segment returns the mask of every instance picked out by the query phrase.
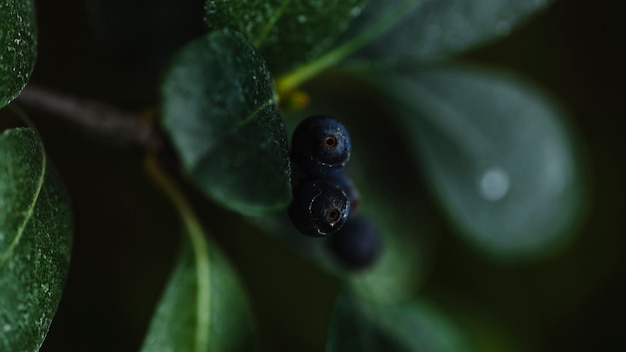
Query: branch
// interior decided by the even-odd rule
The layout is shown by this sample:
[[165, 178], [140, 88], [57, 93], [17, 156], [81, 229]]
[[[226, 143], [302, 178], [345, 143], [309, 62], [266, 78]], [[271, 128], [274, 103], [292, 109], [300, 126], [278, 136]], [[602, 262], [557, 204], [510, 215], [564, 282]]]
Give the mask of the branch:
[[160, 148], [163, 143], [162, 139], [152, 122], [138, 114], [128, 112], [100, 102], [79, 98], [50, 91], [40, 87], [29, 85], [22, 92], [16, 101], [26, 109], [48, 113], [61, 119], [68, 124], [78, 128], [84, 132], [100, 139], [125, 145], [136, 145], [148, 150], [155, 150]]

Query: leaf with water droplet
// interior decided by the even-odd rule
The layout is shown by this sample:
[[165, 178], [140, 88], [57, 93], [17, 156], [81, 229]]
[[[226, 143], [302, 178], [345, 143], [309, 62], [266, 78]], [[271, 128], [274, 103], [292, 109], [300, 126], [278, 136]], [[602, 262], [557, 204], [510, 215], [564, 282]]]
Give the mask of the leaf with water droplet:
[[328, 352], [372, 351], [407, 352], [413, 351], [426, 352], [460, 352], [469, 350], [460, 332], [452, 322], [431, 305], [425, 302], [418, 302], [398, 304], [380, 304], [358, 299], [356, 295], [342, 294], [337, 301], [331, 322], [327, 347]]
[[233, 28], [243, 33], [259, 50], [268, 63], [271, 70], [274, 74], [279, 74], [311, 60], [321, 55], [332, 46], [340, 34], [344, 31], [351, 20], [358, 14], [364, 0], [337, 1], [333, 0], [272, 0], [268, 1], [254, 0], [244, 1], [208, 0], [206, 6], [206, 23], [210, 29]]
[[37, 40], [35, 23], [34, 6], [32, 0], [19, 0], [15, 1], [0, 1], [0, 108], [6, 105], [18, 95], [26, 84], [29, 78], [34, 66], [36, 55], [36, 46]]
[[549, 253], [569, 241], [574, 233], [572, 228], [581, 214], [585, 191], [580, 162], [574, 137], [564, 122], [567, 117], [552, 101], [528, 84], [514, 77], [484, 70], [454, 67], [440, 67], [410, 73], [377, 75], [370, 80], [381, 87], [410, 141], [416, 156], [435, 192], [464, 237], [479, 248], [494, 256], [509, 259], [520, 259]]
[[162, 85], [162, 121], [181, 157], [184, 167], [201, 190], [219, 203], [239, 212], [251, 214], [265, 213], [286, 207], [291, 198], [290, 171], [286, 136], [283, 123], [277, 107], [272, 81], [263, 60], [243, 35], [229, 30], [213, 32], [188, 44], [176, 57]]
[[42, 145], [35, 131], [27, 127], [16, 127], [17, 113], [8, 108], [0, 109], [0, 125], [7, 129], [0, 128], [0, 351], [37, 351], [44, 340], [62, 295], [70, 259], [72, 222], [68, 198], [57, 174], [44, 153]]
[[[536, 0], [532, 1], [518, 0], [389, 0], [385, 1], [369, 1], [362, 14], [353, 22], [348, 31], [350, 37], [390, 19], [396, 22], [391, 29], [382, 34], [358, 53], [358, 58], [388, 63], [409, 62], [422, 62], [447, 56], [508, 34], [514, 28], [536, 12], [546, 7], [552, 0]], [[399, 9], [411, 2], [415, 4], [396, 14]]]

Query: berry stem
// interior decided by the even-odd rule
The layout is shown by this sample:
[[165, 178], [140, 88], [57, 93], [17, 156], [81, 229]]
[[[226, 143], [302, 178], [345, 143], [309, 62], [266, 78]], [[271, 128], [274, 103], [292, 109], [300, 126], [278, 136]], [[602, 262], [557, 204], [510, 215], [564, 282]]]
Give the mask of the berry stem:
[[178, 212], [184, 227], [189, 236], [193, 248], [195, 259], [197, 287], [196, 306], [196, 318], [195, 351], [208, 351], [210, 339], [209, 337], [211, 317], [211, 308], [210, 304], [211, 296], [210, 284], [211, 276], [208, 246], [203, 229], [193, 209], [175, 182], [162, 169], [153, 155], [149, 155], [144, 162], [149, 175], [160, 187], [174, 205]]

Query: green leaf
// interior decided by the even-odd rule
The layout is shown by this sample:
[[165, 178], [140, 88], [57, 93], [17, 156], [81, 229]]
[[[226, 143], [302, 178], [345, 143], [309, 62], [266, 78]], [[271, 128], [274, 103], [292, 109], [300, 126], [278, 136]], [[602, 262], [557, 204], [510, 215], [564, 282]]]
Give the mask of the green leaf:
[[385, 15], [392, 13], [405, 4], [412, 2], [418, 4], [403, 14], [402, 18], [397, 17], [397, 24], [375, 40], [358, 54], [359, 58], [389, 63], [430, 61], [447, 56], [508, 34], [511, 30], [536, 12], [546, 7], [552, 1], [546, 0], [521, 1], [517, 0], [419, 0], [369, 1], [362, 14], [353, 24], [348, 32], [352, 35], [366, 30], [380, 22], [385, 20]]
[[285, 131], [276, 103], [272, 82], [263, 60], [241, 34], [227, 30], [213, 32], [192, 42], [181, 51], [174, 61], [162, 87], [163, 101], [162, 121], [181, 157], [184, 166], [201, 190], [218, 202], [236, 211], [251, 214], [257, 214], [286, 207], [291, 198], [290, 169]]
[[321, 55], [331, 47], [353, 18], [360, 13], [364, 0], [337, 1], [333, 0], [278, 0], [262, 1], [258, 0], [244, 1], [208, 0], [206, 4], [206, 23], [210, 29], [232, 28], [241, 32], [259, 49], [273, 73], [279, 74], [311, 60]]
[[[142, 348], [142, 352], [165, 351], [226, 351], [254, 351], [254, 332], [249, 304], [237, 277], [214, 244], [209, 244], [203, 257], [198, 257], [187, 242], [176, 268], [170, 279], [153, 319]], [[206, 293], [202, 297], [197, 297], [202, 292]], [[199, 271], [205, 274], [199, 276]]]
[[375, 304], [364, 300], [359, 300], [348, 294], [339, 296], [331, 322], [327, 349], [329, 352], [372, 351], [407, 352], [411, 351], [428, 352], [459, 352], [467, 350], [464, 339], [454, 325], [433, 307], [423, 302], [388, 305]]
[[421, 165], [435, 192], [464, 237], [479, 248], [494, 256], [510, 259], [521, 259], [549, 253], [567, 242], [573, 235], [572, 227], [581, 213], [585, 190], [574, 138], [563, 122], [567, 117], [549, 100], [530, 86], [513, 77], [477, 69], [442, 67], [412, 73], [379, 75], [373, 79], [388, 98], [388, 106], [400, 120], [415, 153], [416, 161]]
[[[57, 174], [47, 160], [37, 134], [31, 128], [18, 127], [4, 130], [0, 135], [0, 351], [37, 351], [44, 341], [62, 294], [70, 260], [72, 222], [69, 202]], [[0, 110], [0, 121], [6, 118], [7, 109]]]
[[34, 67], [36, 55], [36, 45], [37, 41], [33, 0], [0, 0], [0, 108], [6, 105], [18, 95], [26, 84]]

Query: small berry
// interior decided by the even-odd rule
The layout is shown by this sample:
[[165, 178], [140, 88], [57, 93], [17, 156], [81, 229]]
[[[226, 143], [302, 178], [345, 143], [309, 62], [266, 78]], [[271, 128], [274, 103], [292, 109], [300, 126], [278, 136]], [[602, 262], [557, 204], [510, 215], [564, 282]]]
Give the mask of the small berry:
[[352, 218], [336, 233], [329, 238], [329, 247], [337, 261], [347, 268], [355, 270], [364, 269], [371, 266], [378, 258], [382, 249], [382, 243], [378, 229], [372, 222], [362, 218]]
[[307, 118], [299, 124], [293, 133], [291, 155], [293, 163], [304, 173], [310, 177], [324, 177], [329, 174], [334, 173], [342, 169], [349, 159], [351, 151], [351, 143], [349, 135], [345, 127], [335, 119], [327, 116], [318, 115]]
[[326, 179], [330, 182], [341, 188], [346, 194], [350, 203], [350, 215], [354, 213], [357, 210], [360, 203], [360, 195], [354, 184], [352, 180], [343, 173], [339, 173], [337, 174], [330, 175]]
[[305, 235], [318, 237], [327, 235], [340, 229], [346, 221], [349, 213], [350, 203], [344, 191], [338, 186], [326, 180], [315, 180], [302, 183], [294, 189], [294, 197], [288, 209], [289, 216], [292, 222], [297, 229]]

